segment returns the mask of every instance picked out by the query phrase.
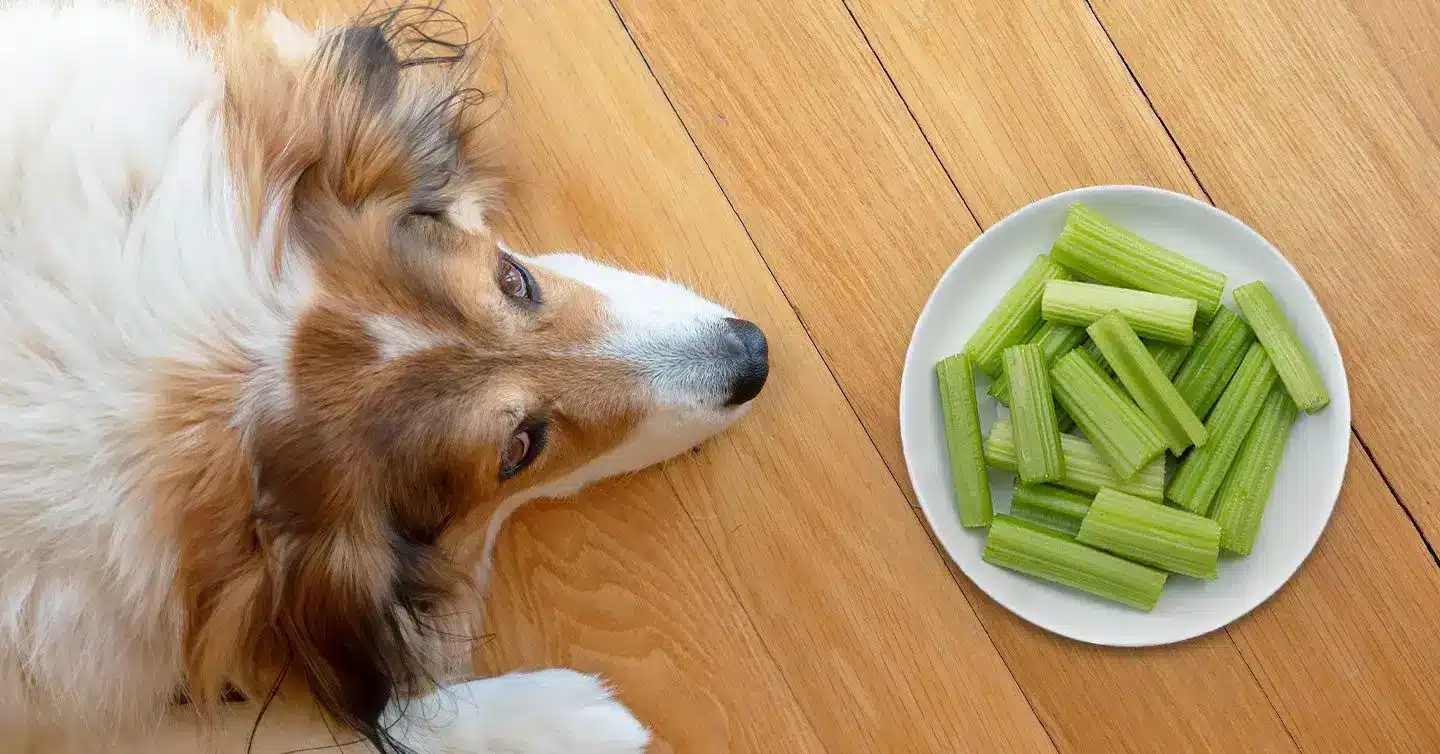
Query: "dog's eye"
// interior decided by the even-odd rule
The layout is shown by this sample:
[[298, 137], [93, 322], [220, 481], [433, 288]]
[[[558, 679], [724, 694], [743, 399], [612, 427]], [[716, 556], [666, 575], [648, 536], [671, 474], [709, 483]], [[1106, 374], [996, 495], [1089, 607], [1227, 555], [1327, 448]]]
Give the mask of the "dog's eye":
[[530, 273], [522, 266], [512, 259], [507, 257], [502, 258], [497, 281], [501, 291], [510, 298], [534, 304], [539, 303], [538, 289]]
[[525, 469], [539, 454], [543, 449], [546, 437], [546, 425], [542, 422], [530, 422], [518, 427], [506, 442], [501, 452], [501, 479], [510, 479]]

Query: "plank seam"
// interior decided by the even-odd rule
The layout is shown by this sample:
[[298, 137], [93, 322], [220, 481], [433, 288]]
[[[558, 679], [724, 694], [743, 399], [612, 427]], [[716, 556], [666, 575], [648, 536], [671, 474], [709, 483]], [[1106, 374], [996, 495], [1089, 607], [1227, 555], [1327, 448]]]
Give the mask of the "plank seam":
[[850, 5], [850, 0], [841, 0], [842, 5], [865, 43], [876, 63], [884, 74], [889, 84], [906, 111], [917, 131], [921, 135], [933, 157], [962, 203], [977, 228], [983, 230], [983, 225], [956, 182], [945, 163], [939, 156], [938, 151], [891, 74]]
[[[708, 161], [685, 120], [664, 86], [626, 20], [617, 0], [608, 0], [613, 11], [655, 84], [662, 94], [691, 143], [693, 148], [710, 174], [714, 183], [729, 207], [733, 216], [748, 240], [789, 307], [799, 322], [807, 339], [815, 350], [832, 381], [840, 392], [857, 423], [865, 434], [867, 440], [903, 498], [907, 500], [907, 507], [929, 534], [929, 529], [914, 506], [909, 504], [904, 485], [884, 460], [884, 456], [870, 429], [861, 418], [843, 383], [838, 377], [800, 309], [790, 297], [746, 224], [724, 185]], [[995, 640], [959, 580], [953, 569], [946, 568], [962, 598], [970, 608], [977, 624], [985, 633], [997, 658], [1005, 669], [1012, 682], [1025, 700], [1036, 722], [1047, 737], [1054, 751], [1060, 751], [1050, 730], [1013, 672]], [[796, 703], [810, 724], [818, 739], [819, 733], [807, 707], [801, 703], [790, 682], [788, 676], [775, 658], [769, 646], [764, 640], [747, 608], [746, 619], [761, 638], [761, 644], [779, 672]], [[909, 106], [901, 95], [900, 100], [925, 141], [932, 155], [961, 200], [967, 212], [978, 229], [980, 225], [973, 211], [939, 158], [928, 136], [924, 133]], [[868, 38], [860, 27], [849, 7], [845, 5], [846, 10], [887, 79], [899, 96], [898, 88], [876, 53]], [[745, 605], [726, 575], [727, 585], [743, 607]], [[667, 481], [674, 490], [674, 484], [667, 476]], [[938, 547], [931, 534], [932, 546]], [[710, 542], [702, 534], [702, 541]], [[698, 528], [692, 517], [691, 523]], [[946, 556], [941, 551], [942, 561]]]
[[[885, 76], [896, 96], [904, 107], [916, 130], [921, 136], [934, 159], [969, 215], [976, 228], [983, 232], [984, 226], [964, 195], [906, 98], [847, 0], [840, 1], [861, 37], [875, 62]], [[962, 596], [975, 614], [977, 622], [996, 651], [997, 655], [1030, 709], [1037, 722], [1045, 733], [1055, 751], [1062, 751], [1053, 732], [1033, 700], [1019, 681], [991, 631], [960, 581], [959, 568], [946, 567]], [[943, 561], [949, 561], [949, 556], [935, 538], [920, 510], [912, 503], [911, 512], [925, 529], [932, 544]], [[905, 485], [888, 463], [883, 463], [904, 498]], [[862, 420], [860, 423], [877, 454], [884, 457], [870, 429]], [[859, 420], [859, 413], [851, 402], [852, 411]], [[845, 394], [843, 386], [836, 377], [836, 382]], [[824, 359], [822, 351], [822, 358], [830, 370], [829, 361]]]
[[[1176, 138], [1162, 117], [1152, 99], [1142, 84], [1090, 0], [1083, 0], [1093, 19], [1104, 35], [1116, 57], [1120, 60], [1137, 91], [1141, 94], [1155, 119], [1161, 126], [1170, 142], [1195, 182], [1206, 202], [1214, 206], [1214, 201]], [[1296, 751], [1303, 751], [1289, 721], [1281, 713], [1271, 693], [1267, 692], [1252, 662], [1227, 626], [1225, 630], [1226, 637], [1239, 657], [1264, 697], [1282, 728], [1290, 739]]]
[[1400, 496], [1383, 469], [1377, 462], [1373, 453], [1356, 428], [1352, 424], [1352, 432], [1371, 464], [1376, 470], [1388, 490], [1408, 519], [1412, 527], [1416, 530], [1434, 562], [1440, 568], [1440, 556], [1435, 548], [1425, 536], [1416, 518]]
[[[732, 200], [712, 168], [637, 40], [616, 0], [607, 0], [617, 20], [640, 59], [655, 86], [659, 90], [731, 211], [734, 218], [779, 290], [786, 303], [801, 324], [802, 330], [815, 349], [831, 378], [854, 413], [854, 407], [810, 332], [809, 326], [779, 281], [739, 213]], [[728, 572], [722, 566], [720, 570], [727, 588], [740, 607], [746, 621], [776, 672], [784, 684], [796, 707], [809, 726], [814, 739], [823, 746], [825, 741], [807, 706], [796, 691], [787, 672], [777, 659], [764, 632], [760, 630], [746, 602], [739, 593]], [[719, 565], [719, 560], [713, 549], [714, 545], [701, 529], [689, 507], [682, 504], [691, 525], [709, 550], [710, 557]], [[684, 500], [668, 471], [665, 475], [667, 484], [679, 500]], [[864, 430], [864, 426], [856, 413], [856, 419]]]
[[[1095, 8], [1092, 0], [1084, 0], [1087, 7], [1125, 68], [1132, 82], [1145, 100], [1154, 117], [1159, 123], [1208, 203], [1218, 208], [1181, 146], [1136, 75]], [[1407, 518], [1434, 561], [1440, 567], [1440, 556], [1415, 517], [1394, 486], [1376, 457], [1365, 442], [1358, 429], [1352, 424], [1352, 432], [1364, 451], [1371, 464], [1378, 472], [1390, 493]]]
[[[1120, 60], [1132, 82], [1143, 98], [1195, 182], [1207, 203], [1217, 206], [1180, 144], [1161, 114], [1103, 21], [1091, 0], [1084, 0], [1087, 8], [1109, 43], [1116, 56]], [[1416, 522], [1352, 424], [1352, 431], [1372, 465], [1380, 475], [1396, 502], [1405, 514], [1436, 562], [1440, 565], [1440, 560]], [[1267, 689], [1256, 670], [1251, 659], [1227, 626], [1225, 630], [1227, 637], [1236, 650], [1253, 679], [1262, 690]], [[1281, 714], [1271, 692], [1267, 691], [1264, 695], [1273, 712], [1298, 751], [1304, 750], [1285, 716]]]

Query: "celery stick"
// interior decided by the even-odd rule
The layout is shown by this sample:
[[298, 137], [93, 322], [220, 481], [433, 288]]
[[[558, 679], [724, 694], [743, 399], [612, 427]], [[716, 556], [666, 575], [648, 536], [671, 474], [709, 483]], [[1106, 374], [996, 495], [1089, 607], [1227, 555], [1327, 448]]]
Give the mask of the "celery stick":
[[1003, 352], [1004, 372], [1011, 383], [1014, 391], [1011, 409], [1011, 421], [1015, 431], [1018, 454], [1018, 474], [1022, 482], [1030, 484], [1058, 480], [1064, 474], [1064, 462], [1048, 373], [1040, 346], [1028, 344], [1009, 347]]
[[1180, 464], [1166, 491], [1167, 498], [1193, 513], [1206, 515], [1245, 438], [1271, 389], [1278, 381], [1277, 373], [1260, 343], [1251, 345], [1239, 368], [1220, 398], [1206, 423], [1208, 438], [1205, 445], [1192, 451]]
[[1021, 343], [1040, 322], [1040, 305], [1045, 283], [1050, 280], [1068, 280], [1071, 276], [1069, 272], [1052, 261], [1049, 255], [1042, 254], [1029, 266], [1020, 279], [1002, 298], [996, 308], [992, 310], [966, 344], [965, 350], [978, 368], [993, 378], [1002, 374], [1001, 354], [1006, 347]]
[[1221, 306], [1208, 326], [1203, 330], [1189, 356], [1174, 378], [1174, 385], [1196, 415], [1205, 418], [1236, 371], [1254, 339], [1251, 329], [1240, 317], [1227, 307]]
[[992, 515], [991, 494], [983, 450], [972, 366], [968, 355], [963, 352], [940, 361], [936, 366], [955, 497], [955, 504], [963, 526], [972, 527], [989, 525]]
[[1194, 300], [1135, 290], [1064, 280], [1051, 280], [1044, 285], [1041, 313], [1044, 320], [1079, 326], [1087, 326], [1111, 311], [1118, 311], [1137, 332], [1144, 337], [1167, 343], [1190, 344], [1195, 336], [1193, 330], [1197, 308]]
[[1186, 345], [1167, 343], [1147, 342], [1145, 347], [1167, 380], [1173, 379], [1177, 372], [1192, 350], [1192, 345]]
[[1056, 398], [1099, 451], [1121, 479], [1128, 479], [1164, 452], [1166, 443], [1158, 428], [1104, 373], [1096, 362], [1082, 349], [1076, 349], [1056, 362], [1051, 373], [1052, 388]]
[[1107, 488], [1098, 493], [1082, 523], [1077, 538], [1079, 542], [1158, 568], [1203, 579], [1213, 579], [1217, 576], [1220, 535], [1220, 525], [1208, 518], [1124, 494]]
[[[1043, 322], [1027, 342], [1042, 347], [1046, 369], [1062, 356], [1080, 345], [1085, 339], [1086, 335], [1083, 328], [1049, 322]], [[988, 392], [991, 397], [1008, 406], [1011, 392], [1008, 378], [1003, 373], [994, 382]]]
[[1157, 602], [1167, 577], [1165, 573], [1080, 544], [1070, 537], [1029, 522], [1004, 515], [997, 515], [991, 527], [982, 557], [987, 563], [1074, 588], [1145, 611], [1151, 610]]
[[1271, 390], [1242, 447], [1235, 462], [1218, 494], [1211, 516], [1221, 527], [1220, 546], [1227, 551], [1242, 555], [1250, 554], [1266, 506], [1268, 502], [1291, 428], [1299, 410], [1281, 385]]
[[1120, 382], [1142, 410], [1159, 428], [1169, 448], [1177, 457], [1191, 445], [1203, 445], [1206, 439], [1205, 426], [1183, 399], [1139, 338], [1122, 317], [1113, 312], [1098, 320], [1086, 330], [1115, 370]]
[[1308, 413], [1315, 413], [1329, 404], [1329, 398], [1323, 380], [1310, 356], [1281, 310], [1277, 301], [1262, 281], [1256, 281], [1236, 288], [1233, 292], [1235, 301], [1259, 340], [1264, 346], [1281, 380], [1298, 407]]
[[1153, 243], [1113, 223], [1086, 206], [1076, 203], [1068, 209], [1066, 225], [1050, 252], [1056, 261], [1073, 271], [1102, 283], [1138, 289], [1197, 300], [1201, 314], [1208, 316], [1219, 306], [1227, 277], [1176, 252]]
[[1051, 485], [1020, 485], [1015, 486], [1009, 514], [1073, 536], [1078, 533], [1082, 519], [1088, 511], [1092, 498]]
[[[1093, 445], [1082, 438], [1067, 434], [1061, 434], [1061, 443], [1065, 461], [1065, 475], [1054, 484], [1088, 495], [1094, 495], [1101, 487], [1109, 487], [1137, 496], [1158, 501], [1162, 500], [1165, 477], [1164, 459], [1158, 457], [1130, 479], [1120, 479]], [[990, 466], [1013, 472], [1017, 469], [1018, 457], [1011, 422], [1001, 419], [994, 424], [984, 446], [985, 459]]]

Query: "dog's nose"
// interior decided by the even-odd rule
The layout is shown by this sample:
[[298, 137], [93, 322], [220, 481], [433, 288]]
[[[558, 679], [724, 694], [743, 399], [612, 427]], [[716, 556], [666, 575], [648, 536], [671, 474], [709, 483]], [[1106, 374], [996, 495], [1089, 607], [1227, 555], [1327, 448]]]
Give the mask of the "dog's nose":
[[726, 403], [727, 406], [737, 406], [749, 402], [759, 394], [765, 383], [768, 376], [768, 343], [763, 333], [757, 325], [745, 320], [730, 318], [725, 320], [725, 324], [731, 337], [740, 345], [740, 364], [732, 382], [730, 395]]

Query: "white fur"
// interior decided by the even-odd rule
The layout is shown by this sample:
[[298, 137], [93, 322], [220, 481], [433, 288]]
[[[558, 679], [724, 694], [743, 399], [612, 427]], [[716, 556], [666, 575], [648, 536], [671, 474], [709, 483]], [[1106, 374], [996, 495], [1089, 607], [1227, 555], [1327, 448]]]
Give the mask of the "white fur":
[[[50, 736], [86, 741], [147, 727], [165, 718], [168, 700], [183, 681], [179, 655], [182, 615], [171, 599], [179, 548], [157, 524], [140, 483], [167, 449], [146, 447], [137, 435], [151, 407], [157, 359], [207, 366], [223, 351], [239, 349], [258, 364], [235, 424], [286, 405], [287, 338], [310, 293], [308, 271], [292, 264], [280, 281], [244, 260], [260, 259], [247, 237], [226, 159], [218, 105], [223, 87], [209, 54], [180, 24], [143, 10], [83, 0], [62, 7], [44, 1], [0, 3], [0, 189], [0, 511], [0, 747], [51, 751], [60, 746]], [[637, 469], [676, 454], [721, 430], [744, 411], [723, 406], [724, 385], [688, 364], [729, 312], [671, 284], [564, 256], [537, 262], [593, 285], [608, 297], [615, 332], [605, 352], [636, 364], [650, 377], [654, 408], [624, 444], [569, 476], [506, 501], [504, 514], [529, 498], [569, 495], [595, 479]], [[628, 754], [644, 749], [646, 730], [593, 679], [564, 670], [490, 679], [445, 689], [416, 708], [427, 714], [401, 721], [407, 739], [424, 752]], [[432, 346], [429, 335], [399, 320], [369, 323], [387, 358]], [[314, 40], [291, 24], [270, 22], [286, 55], [303, 57]], [[184, 734], [175, 725], [129, 743], [127, 751], [150, 752]], [[450, 714], [434, 713], [449, 698]], [[502, 514], [488, 533], [492, 545]]]

